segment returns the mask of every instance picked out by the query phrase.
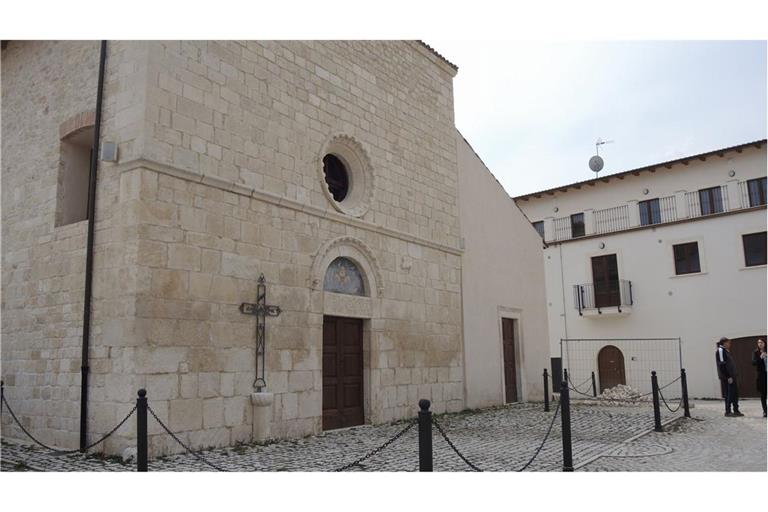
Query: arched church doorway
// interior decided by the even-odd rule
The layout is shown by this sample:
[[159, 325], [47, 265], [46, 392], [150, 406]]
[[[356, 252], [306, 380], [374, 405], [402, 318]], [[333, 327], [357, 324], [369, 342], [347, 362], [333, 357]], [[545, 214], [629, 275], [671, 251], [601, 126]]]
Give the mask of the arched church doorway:
[[[323, 431], [363, 424], [365, 420], [364, 405], [363, 330], [363, 319], [326, 315], [323, 319], [322, 375], [323, 379], [322, 397], [323, 413]], [[344, 257], [337, 257], [329, 265], [324, 278], [323, 287], [324, 292], [345, 295], [366, 296], [365, 282], [358, 266], [351, 259]]]

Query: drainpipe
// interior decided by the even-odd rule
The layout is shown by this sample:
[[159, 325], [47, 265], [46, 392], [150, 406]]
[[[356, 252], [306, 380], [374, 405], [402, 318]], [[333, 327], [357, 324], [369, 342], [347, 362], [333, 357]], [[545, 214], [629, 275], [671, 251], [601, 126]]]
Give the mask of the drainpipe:
[[84, 452], [87, 445], [87, 416], [88, 394], [89, 360], [89, 346], [91, 315], [93, 260], [97, 174], [102, 110], [102, 101], [106, 59], [107, 41], [101, 41], [94, 129], [93, 149], [91, 157], [89, 176], [88, 215], [88, 224], [86, 254], [84, 301], [83, 320], [83, 334], [81, 364], [81, 397], [80, 430], [80, 451]]

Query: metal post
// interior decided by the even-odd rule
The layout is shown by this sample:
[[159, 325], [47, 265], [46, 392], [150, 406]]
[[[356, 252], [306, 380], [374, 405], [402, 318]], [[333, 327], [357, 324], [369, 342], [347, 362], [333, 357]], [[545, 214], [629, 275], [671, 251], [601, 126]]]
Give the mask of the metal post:
[[652, 371], [652, 378], [651, 376], [652, 384], [653, 405], [654, 413], [654, 431], [659, 432], [663, 431], [661, 423], [661, 419], [659, 397], [659, 393], [658, 382], [657, 378], [656, 371]]
[[592, 371], [591, 374], [591, 381], [593, 393], [593, 397], [597, 397], [596, 380], [594, 371]]
[[420, 409], [418, 413], [419, 458], [419, 472], [433, 472], [432, 431], [432, 413], [429, 409], [431, 404], [429, 400], [421, 399], [418, 404]]
[[549, 385], [548, 381], [549, 377], [546, 367], [543, 372], [544, 394], [544, 412], [550, 412], [549, 397]]
[[561, 385], [560, 404], [561, 410], [562, 432], [563, 458], [563, 472], [573, 472], [572, 448], [571, 437], [570, 410], [569, 388], [567, 382], [563, 381]]
[[690, 418], [689, 401], [688, 395], [687, 380], [686, 370], [683, 367], [681, 370], [681, 385], [682, 397], [684, 412], [684, 417]]
[[145, 388], [138, 391], [137, 406], [137, 472], [148, 472], [148, 450], [147, 427], [147, 401]]
[[576, 289], [577, 302], [578, 312], [581, 317], [582, 315], [582, 298], [581, 289], [580, 285], [575, 285]]
[[2, 414], [4, 403], [4, 381], [0, 380], [0, 417]]
[[[566, 384], [566, 387], [568, 387], [568, 385], [569, 377], [567, 368], [563, 368], [563, 380]], [[561, 387], [561, 393], [562, 391], [562, 385]]]

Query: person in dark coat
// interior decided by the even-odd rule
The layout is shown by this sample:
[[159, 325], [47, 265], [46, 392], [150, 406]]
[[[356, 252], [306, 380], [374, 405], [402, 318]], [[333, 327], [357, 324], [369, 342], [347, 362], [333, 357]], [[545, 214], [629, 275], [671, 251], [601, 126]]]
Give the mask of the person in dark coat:
[[725, 400], [725, 417], [740, 416], [744, 416], [739, 410], [737, 385], [736, 381], [737, 369], [729, 351], [731, 344], [731, 340], [723, 336], [717, 343], [716, 355], [716, 360], [718, 376], [720, 380], [722, 393]]
[[766, 342], [762, 339], [757, 339], [757, 347], [752, 356], [752, 364], [755, 366], [757, 374], [757, 389], [760, 395], [760, 398], [763, 411], [763, 417], [767, 417], [766, 408], [766, 385], [767, 381], [766, 372], [766, 365], [768, 361], [768, 356], [766, 350]]

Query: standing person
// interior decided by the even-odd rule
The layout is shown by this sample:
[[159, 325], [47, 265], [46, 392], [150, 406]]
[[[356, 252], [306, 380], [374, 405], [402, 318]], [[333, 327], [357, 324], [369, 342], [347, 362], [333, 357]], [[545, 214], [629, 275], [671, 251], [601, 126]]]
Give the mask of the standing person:
[[766, 410], [766, 366], [768, 363], [768, 356], [766, 350], [766, 342], [762, 339], [757, 339], [757, 347], [752, 356], [752, 364], [756, 367], [757, 375], [757, 389], [760, 394], [760, 398], [763, 411], [763, 417], [767, 417]]
[[725, 417], [740, 416], [744, 415], [739, 411], [738, 398], [738, 392], [736, 380], [737, 370], [729, 350], [731, 346], [731, 340], [723, 336], [717, 343], [716, 360], [718, 375], [721, 382], [721, 388], [725, 402]]

